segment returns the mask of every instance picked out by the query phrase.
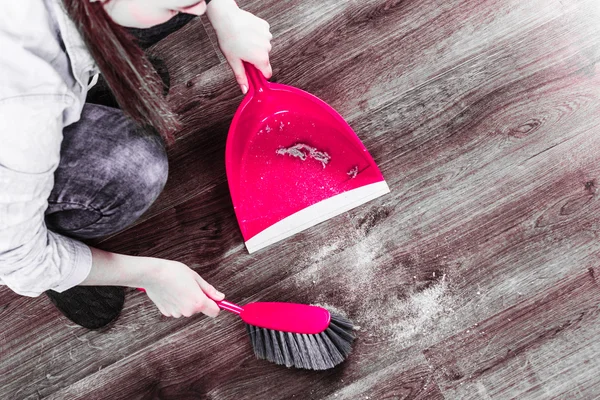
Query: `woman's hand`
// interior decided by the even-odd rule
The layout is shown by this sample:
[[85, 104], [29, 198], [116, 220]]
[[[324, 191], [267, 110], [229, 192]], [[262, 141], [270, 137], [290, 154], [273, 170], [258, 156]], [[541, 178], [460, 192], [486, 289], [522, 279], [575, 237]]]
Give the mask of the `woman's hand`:
[[157, 259], [152, 259], [157, 263], [150, 268], [142, 281], [142, 285], [150, 299], [152, 300], [163, 315], [178, 318], [182, 316], [188, 317], [200, 312], [211, 317], [216, 317], [220, 311], [215, 301], [223, 300], [224, 296], [202, 278], [194, 271], [184, 264], [179, 262]]
[[156, 305], [163, 315], [176, 317], [189, 316], [201, 312], [214, 318], [219, 313], [219, 309], [215, 301], [223, 300], [225, 296], [201, 278], [198, 274], [183, 263], [156, 258], [131, 256], [113, 253], [90, 247], [92, 255], [92, 265], [89, 274], [80, 285], [89, 286], [101, 285], [118, 286], [124, 286], [144, 289], [149, 297]]
[[230, 66], [243, 93], [248, 91], [248, 81], [242, 61], [249, 62], [262, 72], [268, 80], [272, 75], [272, 70], [269, 59], [269, 53], [271, 49], [270, 43], [272, 36], [269, 30], [269, 23], [239, 8], [234, 0], [212, 0], [207, 6], [207, 15], [217, 35], [219, 45]]

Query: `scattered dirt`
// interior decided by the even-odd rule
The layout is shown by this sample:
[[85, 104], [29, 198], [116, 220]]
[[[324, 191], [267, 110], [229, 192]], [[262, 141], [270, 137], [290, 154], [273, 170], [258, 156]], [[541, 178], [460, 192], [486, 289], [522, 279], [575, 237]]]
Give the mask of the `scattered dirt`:
[[[320, 246], [316, 246], [310, 260], [311, 265], [295, 277], [298, 287], [309, 285], [321, 285], [325, 288], [316, 299], [317, 303], [330, 311], [349, 317], [360, 329], [360, 336], [368, 340], [385, 340], [395, 343], [392, 347], [396, 350], [416, 345], [423, 347], [434, 343], [436, 339], [457, 328], [457, 316], [455, 310], [460, 301], [452, 291], [445, 275], [441, 274], [425, 288], [419, 285], [411, 274], [407, 274], [400, 260], [393, 260], [385, 251], [384, 240], [377, 234], [365, 235], [362, 230], [358, 229], [348, 236], [335, 238]], [[393, 262], [397, 262], [392, 275], [385, 272]], [[469, 315], [461, 315], [463, 325]]]
[[299, 158], [304, 161], [308, 158], [314, 159], [322, 163], [324, 169], [331, 159], [331, 158], [327, 152], [322, 152], [315, 148], [302, 143], [298, 143], [288, 148], [281, 148], [276, 150], [276, 154], [281, 155], [288, 155]]
[[347, 172], [347, 175], [352, 179], [356, 178], [356, 177], [358, 173], [358, 166], [354, 166], [352, 169]]

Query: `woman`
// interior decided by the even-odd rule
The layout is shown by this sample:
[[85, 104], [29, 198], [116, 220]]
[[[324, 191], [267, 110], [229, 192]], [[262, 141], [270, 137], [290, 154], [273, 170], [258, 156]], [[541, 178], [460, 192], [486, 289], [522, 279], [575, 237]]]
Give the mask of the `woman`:
[[[121, 230], [136, 220], [154, 201], [166, 182], [168, 166], [162, 138], [152, 132], [159, 132], [168, 144], [178, 124], [163, 95], [162, 83], [127, 28], [147, 28], [165, 23], [177, 14], [207, 15], [217, 34], [220, 46], [243, 92], [248, 89], [242, 61], [253, 63], [268, 79], [272, 73], [269, 60], [271, 34], [266, 22], [238, 8], [234, 0], [159, 0], [21, 0], [5, 2], [0, 7], [0, 152], [0, 282], [21, 295], [35, 297], [45, 292], [56, 306], [71, 320], [90, 329], [100, 328], [115, 319], [123, 306], [124, 287], [143, 287], [163, 315], [175, 317], [190, 316], [199, 312], [215, 317], [219, 310], [215, 302], [225, 297], [186, 265], [176, 261], [108, 253], [88, 246], [78, 240], [104, 236]], [[101, 71], [121, 109], [86, 103], [87, 92], [96, 82]]]

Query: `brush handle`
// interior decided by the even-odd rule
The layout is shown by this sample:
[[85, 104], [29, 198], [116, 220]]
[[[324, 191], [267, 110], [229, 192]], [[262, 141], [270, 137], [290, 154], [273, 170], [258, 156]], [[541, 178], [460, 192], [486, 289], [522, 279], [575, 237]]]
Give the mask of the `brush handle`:
[[243, 310], [243, 308], [238, 305], [234, 304], [225, 300], [221, 300], [223, 301], [218, 301], [216, 302], [220, 309], [228, 311], [239, 315], [240, 315]]
[[[321, 307], [292, 303], [270, 302], [263, 302], [249, 303], [243, 307], [225, 300], [215, 302], [219, 308], [233, 313], [239, 315], [245, 323], [259, 327], [276, 331], [309, 334], [317, 334], [326, 330], [329, 326], [331, 319], [331, 315], [328, 310]], [[138, 288], [138, 290], [145, 292], [144, 288]]]

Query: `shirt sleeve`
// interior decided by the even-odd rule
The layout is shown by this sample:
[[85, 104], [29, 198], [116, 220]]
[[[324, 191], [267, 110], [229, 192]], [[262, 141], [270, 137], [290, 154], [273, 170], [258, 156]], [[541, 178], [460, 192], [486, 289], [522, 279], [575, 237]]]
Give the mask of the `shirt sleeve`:
[[48, 199], [54, 184], [54, 173], [59, 164], [62, 136], [63, 112], [70, 99], [60, 96], [41, 95], [12, 98], [0, 101], [0, 281], [19, 294], [34, 297], [49, 289], [61, 292], [82, 282], [91, 271], [92, 257], [89, 247], [78, 241], [50, 231], [45, 226], [44, 217], [48, 204]]

